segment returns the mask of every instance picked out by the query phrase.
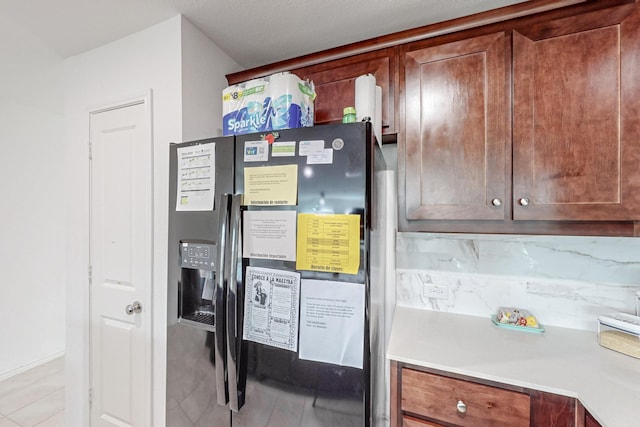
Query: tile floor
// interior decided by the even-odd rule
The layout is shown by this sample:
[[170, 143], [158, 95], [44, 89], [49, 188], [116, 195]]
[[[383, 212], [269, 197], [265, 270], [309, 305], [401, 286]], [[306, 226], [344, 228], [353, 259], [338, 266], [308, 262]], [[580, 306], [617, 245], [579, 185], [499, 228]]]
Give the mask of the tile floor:
[[64, 358], [58, 358], [0, 382], [0, 427], [64, 427]]

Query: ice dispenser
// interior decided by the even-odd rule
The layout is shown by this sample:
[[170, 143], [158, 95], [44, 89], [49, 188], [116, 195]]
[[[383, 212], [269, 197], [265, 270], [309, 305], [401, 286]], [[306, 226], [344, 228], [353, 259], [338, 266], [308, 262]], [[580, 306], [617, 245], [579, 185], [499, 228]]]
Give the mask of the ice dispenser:
[[180, 241], [180, 255], [181, 277], [178, 292], [178, 322], [187, 324], [214, 332], [214, 308], [213, 301], [216, 271], [215, 267], [216, 245], [211, 243], [192, 241]]

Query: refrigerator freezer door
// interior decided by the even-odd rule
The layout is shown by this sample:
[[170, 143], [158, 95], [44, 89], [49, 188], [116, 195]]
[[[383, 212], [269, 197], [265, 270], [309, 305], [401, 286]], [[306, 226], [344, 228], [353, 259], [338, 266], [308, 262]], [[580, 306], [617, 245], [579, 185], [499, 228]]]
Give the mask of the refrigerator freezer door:
[[220, 199], [218, 237], [219, 239], [217, 257], [218, 271], [214, 293], [215, 321], [215, 332], [216, 332], [214, 345], [216, 368], [216, 381], [217, 401], [219, 405], [226, 405], [228, 401], [227, 351], [226, 350], [226, 296], [228, 283], [229, 269], [227, 253], [229, 246], [229, 235], [231, 200], [232, 196], [229, 194], [223, 194]]
[[[170, 145], [169, 206], [169, 218], [167, 312], [167, 344], [166, 425], [173, 427], [187, 427], [204, 426], [229, 427], [231, 423], [229, 407], [219, 405], [216, 386], [218, 364], [215, 357], [214, 344], [217, 335], [215, 330], [206, 330], [184, 323], [178, 323], [178, 291], [181, 281], [182, 270], [179, 253], [181, 241], [194, 242], [202, 242], [207, 248], [218, 244], [218, 218], [220, 198], [221, 194], [234, 192], [233, 181], [234, 138], [216, 138], [179, 144]], [[215, 194], [213, 210], [197, 211], [176, 210], [176, 201], [178, 193], [178, 147], [215, 143]], [[216, 277], [217, 271], [204, 270], [200, 272], [192, 269], [206, 281], [211, 278], [211, 273]], [[201, 294], [209, 299], [209, 285], [205, 284]]]
[[243, 403], [244, 395], [241, 381], [242, 377], [239, 371], [240, 344], [242, 337], [242, 298], [240, 298], [242, 287], [242, 276], [241, 235], [241, 214], [240, 207], [241, 195], [233, 195], [231, 201], [229, 240], [229, 261], [226, 308], [227, 316], [227, 352], [229, 399], [229, 408], [237, 413]]

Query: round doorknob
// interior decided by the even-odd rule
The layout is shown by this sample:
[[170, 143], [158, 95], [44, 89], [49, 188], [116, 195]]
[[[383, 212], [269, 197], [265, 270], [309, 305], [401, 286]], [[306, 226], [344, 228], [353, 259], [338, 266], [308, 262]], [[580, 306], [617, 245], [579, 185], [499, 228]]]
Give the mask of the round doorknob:
[[518, 202], [521, 206], [528, 206], [530, 204], [530, 200], [527, 198], [520, 198]]
[[136, 301], [131, 304], [130, 304], [125, 307], [125, 311], [127, 315], [131, 315], [135, 313], [141, 313], [142, 309], [142, 304], [138, 301]]
[[494, 198], [491, 202], [493, 206], [501, 206], [502, 204], [502, 203], [501, 199], [497, 198]]
[[459, 400], [456, 406], [458, 412], [463, 414], [466, 413], [467, 409], [467, 407], [465, 403], [461, 400]]

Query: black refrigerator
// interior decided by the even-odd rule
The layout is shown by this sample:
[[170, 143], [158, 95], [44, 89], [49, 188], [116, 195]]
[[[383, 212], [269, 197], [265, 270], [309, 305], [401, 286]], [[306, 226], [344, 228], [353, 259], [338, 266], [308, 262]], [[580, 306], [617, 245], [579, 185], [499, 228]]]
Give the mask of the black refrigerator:
[[384, 404], [384, 341], [379, 328], [384, 296], [383, 278], [375, 264], [380, 261], [380, 244], [376, 242], [375, 171], [386, 169], [369, 123], [337, 124], [216, 138], [170, 145], [170, 175], [167, 361], [167, 426], [264, 427], [377, 426], [375, 406]]

